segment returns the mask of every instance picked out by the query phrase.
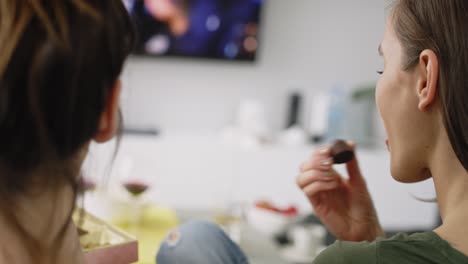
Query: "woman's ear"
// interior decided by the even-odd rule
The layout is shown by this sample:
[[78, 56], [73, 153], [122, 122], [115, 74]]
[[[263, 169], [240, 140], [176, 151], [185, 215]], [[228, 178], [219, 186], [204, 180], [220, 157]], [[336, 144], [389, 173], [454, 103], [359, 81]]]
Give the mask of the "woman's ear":
[[120, 123], [120, 115], [119, 111], [120, 105], [121, 81], [117, 80], [112, 88], [108, 97], [104, 111], [101, 114], [99, 122], [98, 130], [94, 137], [94, 140], [99, 143], [103, 143], [108, 141], [114, 137], [119, 127]]
[[421, 71], [420, 79], [418, 83], [417, 93], [419, 101], [418, 108], [422, 111], [424, 111], [435, 102], [438, 87], [439, 69], [439, 61], [436, 54], [432, 50], [426, 49], [421, 53], [419, 63], [419, 67]]

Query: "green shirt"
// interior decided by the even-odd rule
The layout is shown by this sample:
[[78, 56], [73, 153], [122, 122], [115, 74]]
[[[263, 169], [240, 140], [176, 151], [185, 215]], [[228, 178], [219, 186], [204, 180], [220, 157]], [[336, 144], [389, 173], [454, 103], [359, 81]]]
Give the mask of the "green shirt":
[[468, 263], [468, 257], [450, 246], [447, 241], [443, 240], [435, 232], [427, 232], [423, 233], [418, 233], [410, 235], [403, 234], [399, 234], [389, 239], [379, 239], [371, 243], [367, 242], [348, 242], [338, 241], [325, 250], [315, 259], [314, 264], [343, 264], [347, 263], [366, 264], [451, 264]]

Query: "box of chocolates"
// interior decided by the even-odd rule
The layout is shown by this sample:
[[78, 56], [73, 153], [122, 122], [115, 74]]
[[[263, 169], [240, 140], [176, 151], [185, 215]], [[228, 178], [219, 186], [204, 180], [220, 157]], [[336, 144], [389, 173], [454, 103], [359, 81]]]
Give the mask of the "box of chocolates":
[[133, 263], [138, 261], [138, 242], [133, 236], [118, 228], [81, 209], [77, 209], [73, 215], [73, 219], [78, 229], [78, 233], [80, 238], [80, 242], [88, 264], [126, 264]]

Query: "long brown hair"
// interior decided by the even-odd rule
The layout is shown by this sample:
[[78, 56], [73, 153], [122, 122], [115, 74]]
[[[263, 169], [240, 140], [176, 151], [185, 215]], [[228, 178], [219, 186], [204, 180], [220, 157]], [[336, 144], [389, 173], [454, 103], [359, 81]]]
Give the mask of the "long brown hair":
[[397, 0], [394, 4], [392, 12], [395, 31], [397, 36], [401, 42], [404, 50], [403, 69], [412, 70], [418, 62], [421, 52], [426, 49], [430, 49], [436, 53], [440, 62], [439, 73], [438, 93], [440, 97], [439, 101], [445, 126], [452, 146], [458, 158], [466, 170], [468, 169], [468, 83], [465, 79], [468, 75], [468, 1], [464, 0]]
[[[80, 163], [77, 158], [85, 146], [97, 132], [100, 115], [104, 110], [112, 88], [121, 72], [124, 62], [134, 45], [133, 27], [121, 0], [0, 0], [0, 181], [0, 208], [9, 221], [17, 230], [32, 255], [37, 256], [41, 249], [41, 243], [30, 236], [16, 220], [14, 210], [14, 197], [28, 192], [32, 186], [56, 190], [66, 186], [72, 186], [76, 198], [78, 176], [80, 168]], [[62, 228], [62, 235], [71, 221], [67, 221]], [[38, 179], [36, 174], [38, 170], [44, 171]]]

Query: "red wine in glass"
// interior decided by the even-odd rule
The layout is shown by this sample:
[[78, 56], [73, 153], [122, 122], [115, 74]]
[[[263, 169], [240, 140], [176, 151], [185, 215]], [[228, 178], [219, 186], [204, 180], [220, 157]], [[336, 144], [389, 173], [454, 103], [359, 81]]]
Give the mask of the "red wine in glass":
[[146, 191], [149, 187], [149, 185], [145, 183], [137, 181], [128, 181], [124, 183], [123, 184], [124, 188], [132, 195], [135, 197], [140, 195]]
[[78, 187], [80, 191], [85, 192], [94, 190], [96, 187], [96, 183], [92, 180], [87, 178], [81, 177], [80, 176], [78, 183]]

